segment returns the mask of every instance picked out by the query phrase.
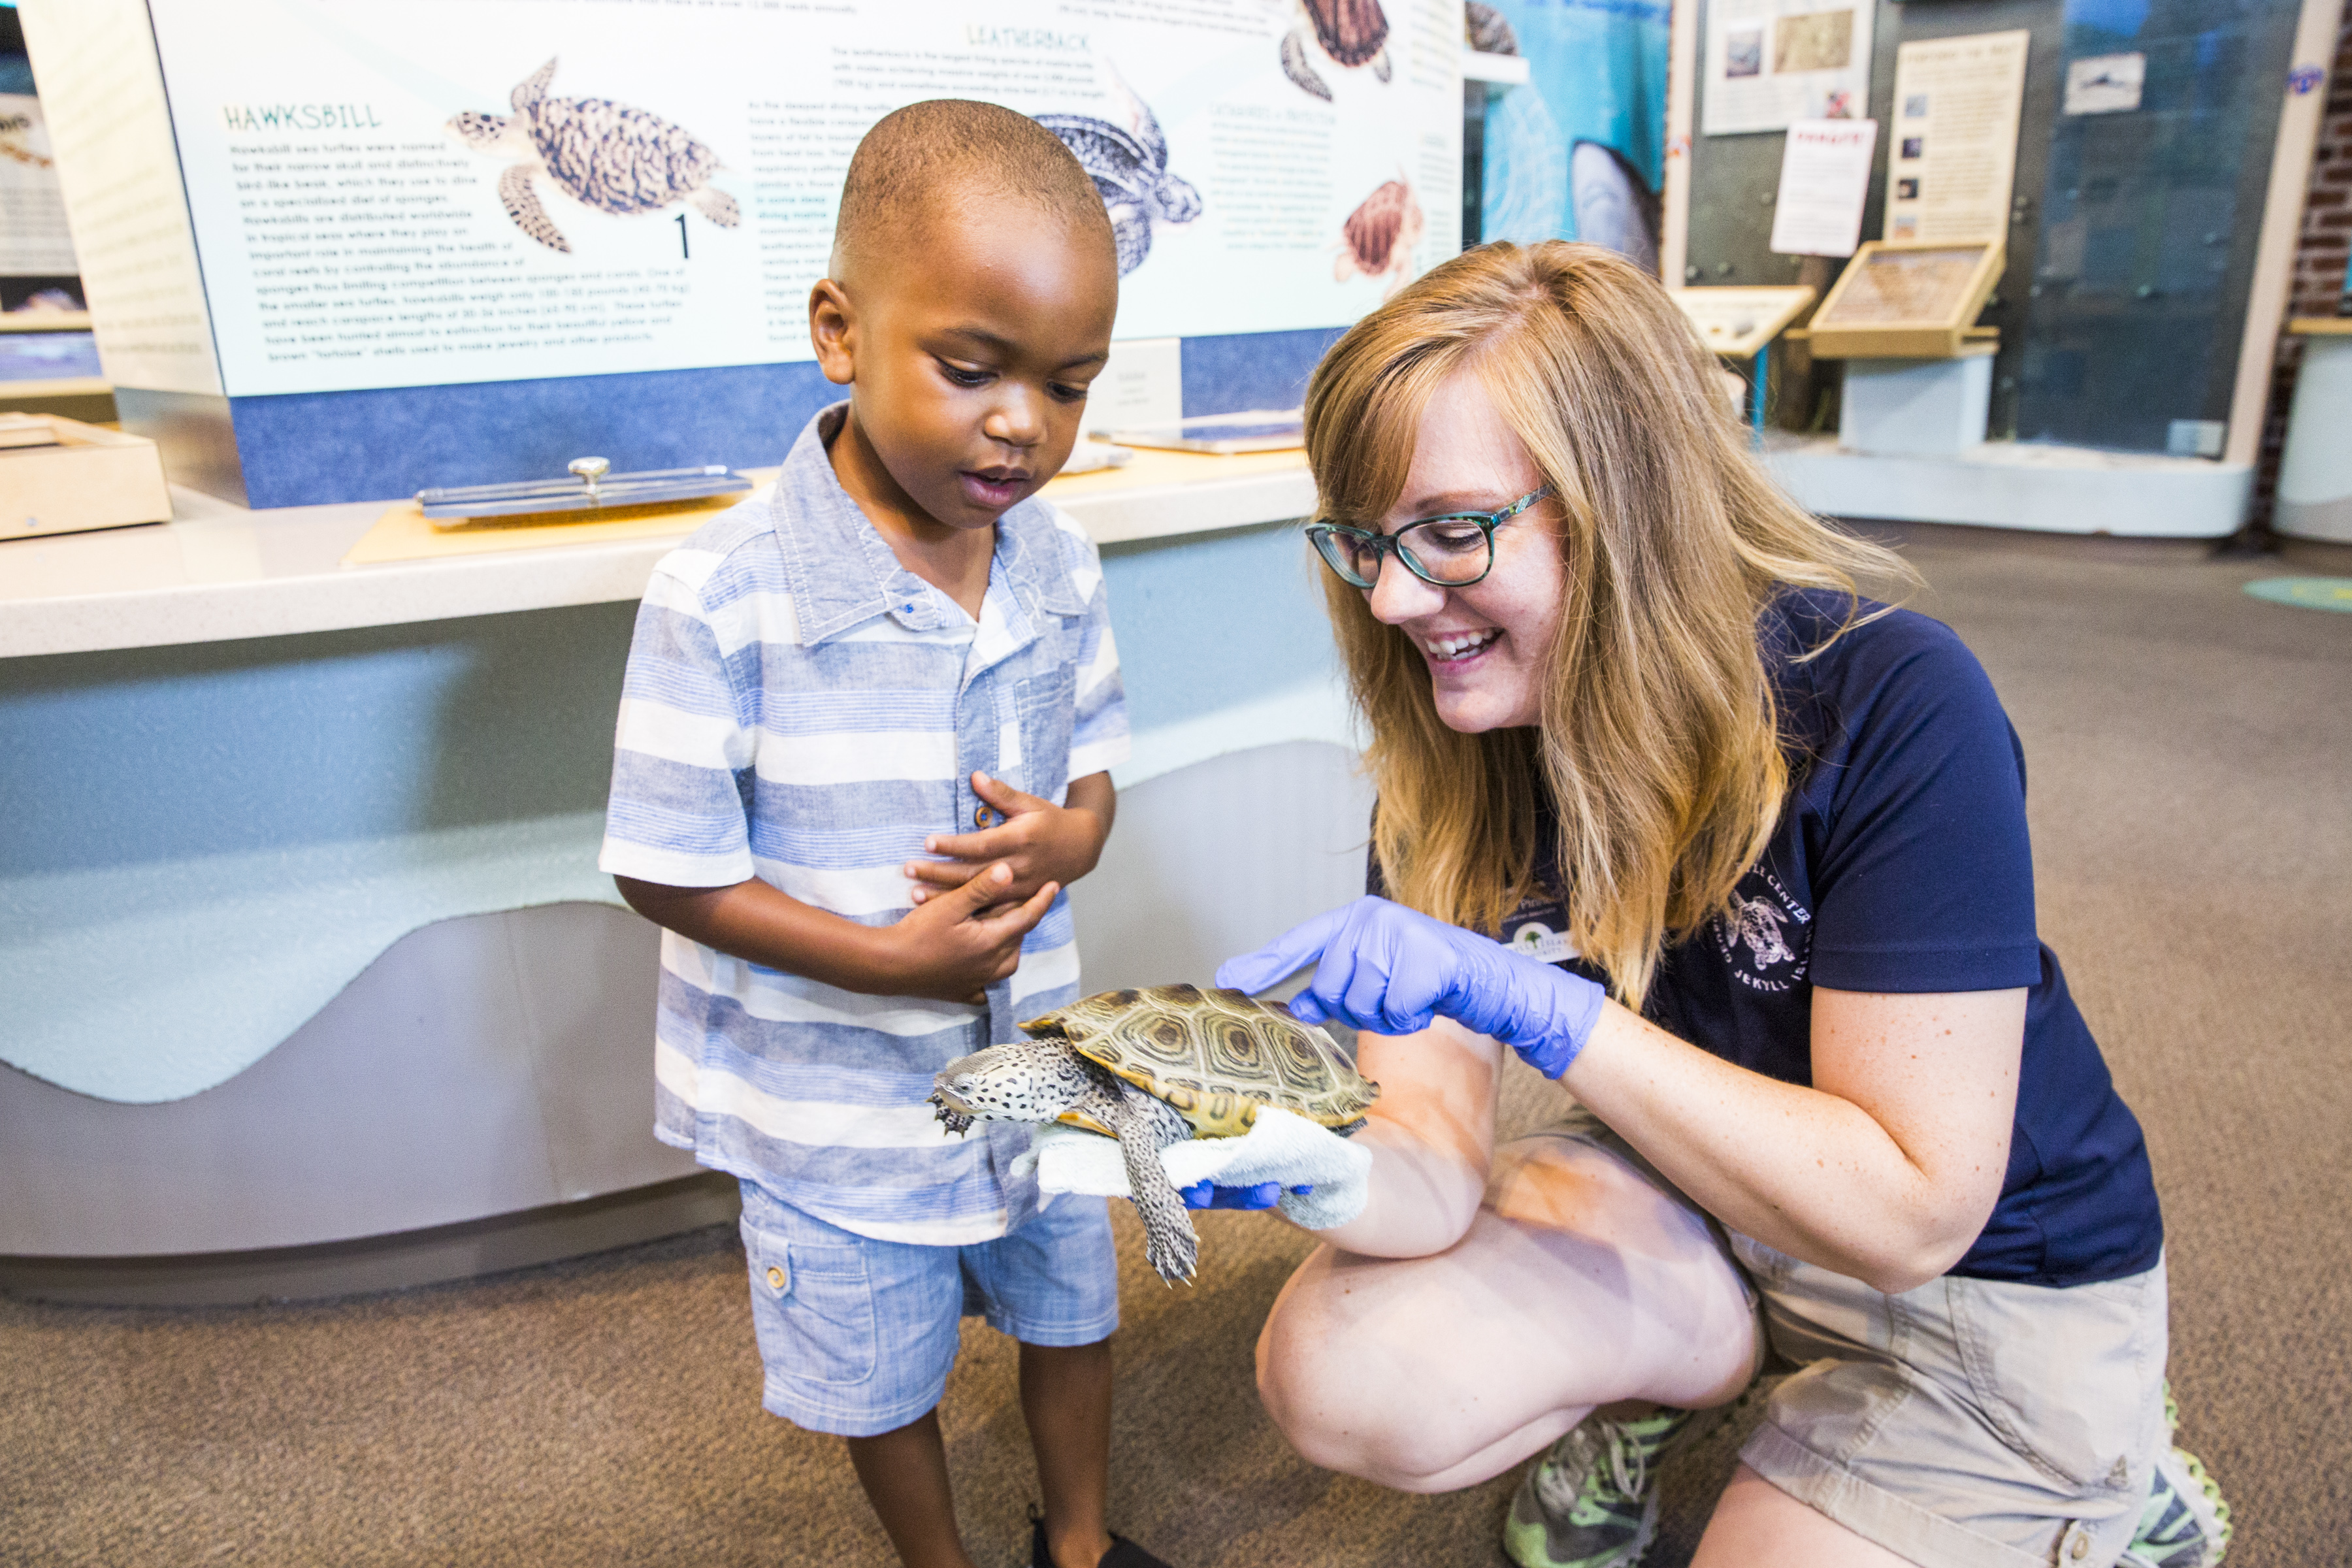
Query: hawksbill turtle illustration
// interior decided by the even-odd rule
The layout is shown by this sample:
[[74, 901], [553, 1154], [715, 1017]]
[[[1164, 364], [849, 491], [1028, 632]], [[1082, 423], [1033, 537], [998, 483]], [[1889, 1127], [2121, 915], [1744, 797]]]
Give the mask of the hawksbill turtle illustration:
[[1123, 278], [1143, 263], [1150, 250], [1154, 223], [1189, 224], [1202, 212], [1202, 201], [1194, 185], [1168, 171], [1169, 148], [1155, 114], [1112, 70], [1110, 79], [1129, 109], [1127, 128], [1100, 118], [1069, 113], [1046, 113], [1034, 117], [1068, 148], [1096, 185], [1113, 226], [1119, 275]]
[[1391, 81], [1393, 68], [1385, 44], [1391, 26], [1379, 0], [1290, 0], [1302, 16], [1282, 39], [1279, 57], [1285, 75], [1302, 89], [1328, 102], [1333, 92], [1310, 64], [1309, 37], [1324, 55], [1339, 67], [1352, 68], [1368, 66], [1382, 84]]
[[600, 98], [550, 97], [546, 91], [558, 65], [552, 58], [511, 91], [511, 115], [499, 116], [467, 110], [453, 117], [447, 127], [477, 152], [509, 153], [519, 158], [499, 176], [499, 193], [508, 214], [526, 235], [549, 248], [568, 254], [572, 247], [544, 211], [531, 183], [541, 175], [585, 205], [615, 215], [644, 214], [683, 200], [719, 226], [735, 227], [741, 217], [735, 198], [709, 183], [721, 166], [717, 153], [681, 127], [647, 111]]

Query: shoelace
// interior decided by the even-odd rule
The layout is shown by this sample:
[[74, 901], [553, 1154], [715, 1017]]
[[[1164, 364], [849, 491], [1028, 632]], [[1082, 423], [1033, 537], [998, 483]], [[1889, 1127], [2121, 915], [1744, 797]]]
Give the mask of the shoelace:
[[1625, 1428], [1614, 1423], [1602, 1423], [1608, 1439], [1611, 1475], [1622, 1493], [1629, 1497], [1639, 1497], [1646, 1481], [1649, 1455], [1646, 1446], [1630, 1437]]

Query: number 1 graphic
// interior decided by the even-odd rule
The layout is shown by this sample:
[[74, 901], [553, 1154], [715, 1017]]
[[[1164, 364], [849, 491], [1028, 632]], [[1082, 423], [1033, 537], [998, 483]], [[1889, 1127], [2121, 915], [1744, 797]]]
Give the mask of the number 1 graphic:
[[686, 216], [682, 212], [675, 217], [680, 231], [681, 255], [682, 259], [690, 259]]

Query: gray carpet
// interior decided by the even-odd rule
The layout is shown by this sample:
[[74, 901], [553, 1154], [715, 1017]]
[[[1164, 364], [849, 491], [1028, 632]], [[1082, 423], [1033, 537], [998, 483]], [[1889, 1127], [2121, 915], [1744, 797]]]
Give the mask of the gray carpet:
[[[2185, 1413], [2182, 1440], [2210, 1461], [2236, 1507], [2244, 1568], [2352, 1563], [2352, 1268], [2347, 1268], [2347, 943], [2352, 943], [2352, 617], [2257, 603], [2239, 584], [2297, 567], [2210, 561], [2198, 548], [1914, 529], [1906, 547], [1933, 585], [1916, 604], [1958, 627], [1990, 668], [2028, 745], [2043, 926], [2152, 1141], [2171, 1237], [2175, 1382]], [[319, 1306], [167, 1311], [0, 1306], [0, 1561], [11, 1563], [531, 1563], [886, 1564], [891, 1559], [834, 1445], [761, 1415], [741, 1261], [729, 1233], [713, 1232], [484, 1281]], [[1254, 1332], [1305, 1240], [1252, 1216], [1203, 1215], [1204, 1283], [1170, 1292], [1142, 1268], [1135, 1226], [1120, 1215], [1128, 1321], [1120, 1338], [1115, 1521], [1180, 1565], [1499, 1564], [1494, 1532], [1516, 1475], [1446, 1499], [1412, 1499], [1312, 1469], [1291, 1455], [1258, 1412], [1250, 1381]], [[1009, 1344], [972, 1328], [943, 1410], [969, 1538], [983, 1568], [1013, 1563], [1031, 1486]], [[1738, 1414], [1668, 1468], [1660, 1568], [1685, 1563], [1741, 1433]], [[1532, 1122], [1556, 1089], [1527, 1076], [1513, 1079], [1510, 1117]], [[2299, 569], [2346, 572], [2352, 561], [2322, 556]]]

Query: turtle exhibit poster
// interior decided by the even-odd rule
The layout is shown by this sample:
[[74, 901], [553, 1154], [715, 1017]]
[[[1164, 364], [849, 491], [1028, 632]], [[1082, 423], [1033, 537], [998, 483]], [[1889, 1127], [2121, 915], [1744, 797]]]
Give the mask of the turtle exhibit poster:
[[150, 0], [155, 39], [226, 392], [257, 395], [705, 368], [809, 359], [805, 301], [827, 261], [839, 189], [856, 142], [882, 114], [928, 97], [987, 99], [1038, 119], [1070, 148], [1102, 195], [1119, 248], [1121, 340], [1344, 326], [1455, 248], [1461, 153], [1460, 0]]
[[1707, 9], [1703, 90], [1703, 132], [1709, 136], [1784, 129], [1799, 121], [1860, 118], [1867, 111], [1874, 7], [1867, 0], [1716, 0]]

